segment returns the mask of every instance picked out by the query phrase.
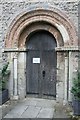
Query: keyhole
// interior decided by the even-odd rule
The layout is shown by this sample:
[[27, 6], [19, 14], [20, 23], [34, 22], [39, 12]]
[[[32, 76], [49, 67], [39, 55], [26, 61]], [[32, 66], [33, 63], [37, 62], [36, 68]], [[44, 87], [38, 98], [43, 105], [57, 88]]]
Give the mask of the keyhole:
[[43, 75], [43, 79], [45, 76], [45, 71], [43, 71], [42, 73]]

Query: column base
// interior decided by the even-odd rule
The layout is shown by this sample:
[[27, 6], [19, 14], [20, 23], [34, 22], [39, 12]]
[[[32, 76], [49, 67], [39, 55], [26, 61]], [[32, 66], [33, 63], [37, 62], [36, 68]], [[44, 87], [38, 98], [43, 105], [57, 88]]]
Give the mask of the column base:
[[20, 98], [18, 96], [14, 96], [13, 95], [12, 100], [18, 100]]
[[67, 105], [68, 103], [68, 101], [67, 100], [63, 100], [63, 105]]

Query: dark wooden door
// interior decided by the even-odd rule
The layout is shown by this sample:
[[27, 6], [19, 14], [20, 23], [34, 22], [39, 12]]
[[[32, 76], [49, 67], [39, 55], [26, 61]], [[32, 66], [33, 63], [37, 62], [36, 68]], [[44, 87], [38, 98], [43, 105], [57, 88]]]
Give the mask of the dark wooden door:
[[56, 51], [55, 53], [56, 42], [55, 38], [48, 32], [44, 31], [40, 31], [36, 32], [32, 35], [31, 35], [27, 44], [27, 50], [28, 48], [27, 57], [27, 93], [30, 94], [37, 94], [42, 97], [42, 96], [46, 95], [47, 96], [56, 96]]
[[40, 56], [40, 52], [38, 51], [33, 50], [29, 50], [28, 54], [27, 65], [27, 93], [28, 93], [32, 94], [30, 93], [37, 94], [39, 93], [38, 87], [39, 89], [39, 75], [40, 65], [35, 63], [33, 63], [33, 59], [35, 58], [39, 58]]
[[45, 95], [52, 96], [56, 96], [56, 56], [54, 51], [52, 50], [46, 50], [42, 52], [42, 61], [41, 66], [42, 76], [41, 74], [42, 78], [41, 80], [42, 80], [43, 87], [42, 90], [42, 94]]

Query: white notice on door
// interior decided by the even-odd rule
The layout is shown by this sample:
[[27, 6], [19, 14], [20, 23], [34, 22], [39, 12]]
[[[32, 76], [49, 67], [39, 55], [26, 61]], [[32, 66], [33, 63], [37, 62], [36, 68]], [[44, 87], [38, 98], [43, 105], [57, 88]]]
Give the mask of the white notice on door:
[[33, 63], [40, 63], [40, 58], [33, 58]]

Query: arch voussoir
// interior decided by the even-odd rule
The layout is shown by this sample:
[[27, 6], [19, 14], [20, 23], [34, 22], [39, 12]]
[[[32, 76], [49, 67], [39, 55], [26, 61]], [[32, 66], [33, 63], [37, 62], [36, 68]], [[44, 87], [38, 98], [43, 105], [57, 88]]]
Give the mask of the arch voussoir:
[[[19, 38], [21, 34], [25, 28], [25, 27], [27, 28], [32, 24], [42, 22], [43, 24], [43, 21], [46, 25], [50, 24], [53, 28], [54, 27], [59, 31], [62, 36], [63, 40], [63, 44], [66, 45], [70, 45], [70, 46], [74, 45], [75, 41], [77, 41], [76, 34], [75, 30], [72, 24], [67, 18], [64, 14], [58, 14], [61, 12], [56, 13], [54, 9], [54, 11], [45, 10], [41, 9], [43, 10], [35, 10], [28, 13], [25, 12], [17, 17], [16, 19], [15, 17], [15, 22], [11, 25], [5, 41], [6, 41], [5, 47], [10, 48], [17, 46], [18, 47], [19, 42]], [[51, 32], [50, 30], [49, 32]]]

